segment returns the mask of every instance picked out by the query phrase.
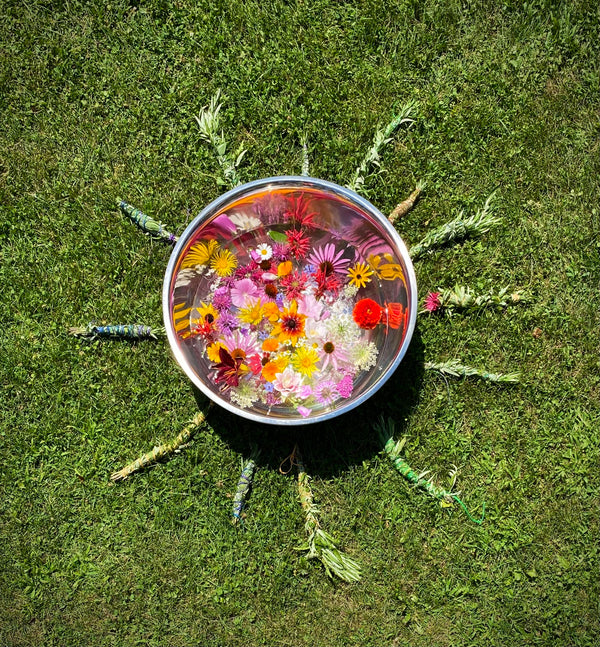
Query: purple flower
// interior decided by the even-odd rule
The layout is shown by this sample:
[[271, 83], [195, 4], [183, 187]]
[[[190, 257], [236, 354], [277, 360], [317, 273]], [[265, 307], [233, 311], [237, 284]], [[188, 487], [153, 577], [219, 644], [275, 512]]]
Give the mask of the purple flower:
[[230, 333], [238, 327], [239, 323], [238, 319], [229, 312], [222, 312], [217, 320], [216, 325], [218, 329], [221, 333], [226, 334]]
[[325, 276], [329, 276], [333, 273], [344, 273], [348, 264], [350, 263], [350, 259], [342, 258], [345, 248], [337, 253], [333, 243], [328, 243], [314, 251], [307, 259], [308, 263], [314, 264], [319, 271]]
[[216, 289], [214, 294], [212, 304], [217, 310], [221, 311], [226, 310], [230, 307], [231, 303], [231, 297], [228, 289], [223, 287]]
[[331, 404], [336, 400], [339, 395], [336, 384], [332, 381], [324, 381], [315, 387], [314, 392], [315, 396], [319, 402], [326, 405]]
[[303, 406], [299, 406], [298, 408], [297, 406], [297, 410], [302, 416], [306, 418], [307, 417], [311, 414], [311, 409], [308, 408]]

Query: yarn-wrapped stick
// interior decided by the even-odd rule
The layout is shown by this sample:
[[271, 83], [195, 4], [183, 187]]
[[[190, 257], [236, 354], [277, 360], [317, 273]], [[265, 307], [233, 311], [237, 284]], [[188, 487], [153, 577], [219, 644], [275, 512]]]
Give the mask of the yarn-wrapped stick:
[[191, 440], [199, 428], [205, 424], [206, 416], [212, 405], [209, 405], [206, 412], [199, 411], [180, 434], [172, 441], [155, 447], [149, 452], [120, 470], [114, 473], [110, 476], [111, 481], [118, 481], [123, 480], [136, 472], [141, 470], [153, 464], [170, 455], [179, 449]]
[[403, 217], [410, 212], [418, 200], [422, 191], [426, 187], [426, 182], [419, 181], [416, 186], [415, 190], [411, 193], [409, 197], [397, 205], [392, 211], [388, 217], [389, 221], [393, 224], [397, 220]]
[[492, 202], [495, 196], [495, 191], [487, 199], [482, 209], [472, 216], [465, 218], [462, 211], [457, 218], [445, 224], [426, 235], [418, 244], [410, 248], [409, 253], [412, 259], [415, 260], [431, 249], [439, 247], [449, 243], [457, 242], [471, 236], [477, 236], [487, 232], [491, 228], [499, 223], [500, 219], [492, 214]]
[[253, 479], [257, 468], [256, 461], [259, 452], [255, 449], [252, 453], [248, 461], [243, 465], [233, 502], [232, 520], [234, 524], [243, 523], [243, 512], [249, 495], [252, 488]]
[[123, 339], [132, 341], [149, 340], [156, 340], [165, 336], [165, 331], [164, 327], [152, 327], [139, 324], [121, 324], [101, 326], [89, 323], [86, 327], [73, 327], [69, 329], [69, 334], [76, 337], [94, 340], [95, 339]]
[[145, 233], [151, 236], [164, 241], [170, 244], [175, 244], [177, 241], [177, 236], [169, 232], [162, 223], [155, 220], [138, 209], [123, 201], [119, 201], [118, 205], [121, 212]]
[[321, 529], [318, 517], [319, 511], [314, 502], [313, 494], [310, 485], [310, 478], [306, 472], [297, 446], [294, 451], [295, 462], [298, 472], [297, 481], [300, 502], [305, 513], [305, 529], [308, 535], [307, 544], [302, 548], [308, 550], [307, 558], [317, 558], [322, 562], [329, 577], [334, 575], [347, 582], [355, 582], [361, 579], [360, 565], [336, 547], [333, 537]]
[[[483, 522], [485, 515], [485, 501], [482, 507], [482, 516], [478, 519], [472, 517], [466, 506], [455, 492], [443, 488], [434, 484], [431, 478], [425, 478], [429, 472], [416, 473], [411, 467], [400, 455], [406, 441], [406, 437], [396, 443], [394, 439], [395, 425], [392, 419], [385, 420], [381, 415], [379, 422], [375, 423], [375, 428], [378, 433], [386, 454], [396, 469], [406, 480], [424, 491], [432, 497], [442, 501], [445, 505], [457, 502], [471, 521], [479, 525]], [[453, 474], [455, 478], [457, 472], [455, 468]], [[451, 490], [455, 481], [454, 477]]]

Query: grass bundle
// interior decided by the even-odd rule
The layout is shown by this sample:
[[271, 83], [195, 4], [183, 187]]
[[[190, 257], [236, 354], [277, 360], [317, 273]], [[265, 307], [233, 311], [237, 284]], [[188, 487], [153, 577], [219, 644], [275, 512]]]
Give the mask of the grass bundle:
[[393, 224], [397, 220], [403, 217], [410, 212], [418, 200], [422, 192], [426, 186], [426, 182], [422, 181], [419, 181], [416, 186], [414, 191], [409, 196], [409, 197], [397, 205], [392, 211], [388, 217], [389, 221]]
[[232, 515], [234, 524], [239, 523], [243, 523], [243, 513], [247, 499], [251, 491], [254, 475], [257, 468], [256, 461], [259, 452], [255, 448], [248, 461], [244, 464], [242, 458], [242, 469], [234, 498]]
[[177, 240], [176, 236], [168, 231], [163, 224], [155, 220], [138, 209], [123, 201], [119, 201], [118, 206], [122, 213], [127, 217], [145, 233], [153, 237], [164, 241], [170, 244], [175, 244]]
[[520, 381], [520, 374], [516, 372], [503, 374], [501, 373], [492, 373], [479, 369], [463, 365], [457, 360], [451, 360], [441, 363], [427, 362], [423, 365], [426, 370], [434, 370], [446, 375], [454, 377], [478, 377], [491, 382], [516, 383]]
[[241, 146], [238, 150], [236, 154], [232, 155], [227, 151], [227, 143], [225, 139], [223, 131], [220, 127], [220, 111], [222, 106], [219, 102], [221, 94], [219, 89], [211, 99], [209, 104], [202, 109], [199, 115], [195, 117], [202, 138], [213, 146], [217, 159], [223, 173], [224, 179], [222, 183], [227, 184], [232, 188], [241, 184], [237, 169], [241, 162], [246, 152]]
[[414, 123], [414, 119], [411, 118], [414, 112], [415, 104], [411, 102], [402, 106], [398, 114], [383, 128], [377, 130], [371, 147], [356, 170], [352, 179], [347, 186], [354, 191], [359, 191], [364, 184], [367, 177], [371, 174], [371, 170], [373, 166], [379, 166], [380, 152], [385, 145], [391, 141], [391, 136], [400, 125], [407, 123]]
[[92, 340], [99, 339], [120, 339], [132, 341], [150, 340], [156, 340], [165, 336], [165, 331], [164, 327], [153, 327], [136, 324], [123, 324], [100, 326], [91, 323], [84, 327], [73, 327], [69, 328], [69, 334], [76, 337]]
[[192, 439], [198, 429], [204, 425], [206, 421], [206, 416], [212, 405], [209, 404], [206, 414], [201, 411], [196, 414], [180, 434], [172, 441], [155, 447], [149, 452], [120, 470], [114, 473], [110, 476], [111, 481], [119, 481], [125, 479], [134, 473], [143, 469], [157, 462], [178, 450]]
[[464, 310], [480, 310], [490, 308], [502, 308], [525, 302], [525, 298], [520, 290], [509, 294], [509, 288], [505, 287], [497, 292], [490, 291], [484, 294], [477, 295], [468, 287], [456, 285], [452, 288], [429, 293], [424, 299], [423, 308], [419, 313], [431, 313], [443, 311], [450, 315], [455, 311]]
[[306, 472], [299, 452], [296, 447], [294, 454], [298, 473], [297, 479], [300, 502], [305, 513], [305, 529], [308, 535], [307, 543], [300, 548], [308, 551], [307, 558], [317, 558], [322, 562], [329, 577], [334, 575], [347, 582], [355, 582], [361, 579], [360, 565], [336, 547], [333, 537], [321, 529], [318, 517], [319, 511], [314, 502], [313, 494], [310, 485], [310, 478]]
[[458, 217], [426, 235], [421, 241], [409, 250], [410, 255], [413, 260], [417, 259], [429, 250], [451, 243], [458, 242], [470, 236], [479, 236], [488, 231], [500, 222], [500, 218], [492, 214], [492, 203], [495, 196], [495, 191], [486, 200], [483, 207], [472, 216], [465, 218], [462, 210]]
[[425, 492], [432, 497], [439, 500], [447, 506], [455, 502], [459, 504], [470, 520], [479, 525], [483, 522], [485, 515], [485, 502], [482, 508], [482, 515], [480, 519], [473, 518], [464, 504], [459, 497], [460, 492], [453, 492], [452, 489], [455, 485], [457, 472], [455, 466], [451, 473], [452, 480], [449, 491], [436, 485], [431, 478], [426, 478], [430, 472], [416, 473], [411, 467], [400, 455], [406, 441], [406, 437], [397, 442], [394, 441], [395, 429], [395, 422], [389, 418], [385, 420], [382, 415], [379, 421], [374, 424], [384, 448], [385, 452], [398, 472], [408, 481]]

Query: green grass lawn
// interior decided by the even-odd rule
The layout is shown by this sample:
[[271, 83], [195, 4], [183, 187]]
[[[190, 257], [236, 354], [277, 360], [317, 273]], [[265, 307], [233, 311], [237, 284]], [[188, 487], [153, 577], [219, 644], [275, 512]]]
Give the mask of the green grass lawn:
[[[599, 327], [600, 15], [597, 2], [413, 0], [188, 2], [184, 1], [4, 2], [0, 22], [0, 286], [0, 646], [391, 645], [515, 645], [599, 645]], [[116, 485], [109, 482], [110, 473], [179, 432], [198, 409], [197, 397], [164, 343], [85, 343], [68, 336], [67, 328], [91, 322], [161, 324], [161, 284], [170, 249], [143, 236], [114, 207], [120, 197], [180, 231], [205, 205], [224, 191], [217, 162], [193, 119], [219, 88], [224, 93], [223, 128], [233, 151], [242, 145], [249, 150], [239, 170], [243, 180], [300, 172], [306, 135], [312, 175], [345, 185], [374, 137], [404, 103], [415, 101], [416, 123], [397, 132], [361, 192], [386, 214], [423, 179], [428, 186], [416, 208], [395, 226], [409, 246], [459, 213], [473, 214], [495, 189], [501, 224], [483, 237], [430, 253], [415, 265], [420, 294], [461, 284], [480, 292], [506, 287], [527, 292], [529, 302], [504, 310], [447, 317], [420, 317], [408, 355], [388, 384], [362, 407], [326, 426], [282, 430], [260, 427], [216, 409], [208, 427], [171, 460]], [[303, 556], [304, 520], [294, 479], [277, 471], [297, 440], [301, 445], [324, 527], [364, 569], [359, 584], [330, 580], [319, 562]], [[417, 471], [428, 469], [441, 484], [455, 464], [462, 498], [476, 516], [487, 503], [482, 526], [408, 486], [383, 454], [372, 425], [381, 413], [395, 419], [398, 437], [407, 436], [404, 455]], [[454, 359], [495, 372], [521, 372], [517, 386], [445, 379], [423, 368], [423, 362]], [[262, 451], [244, 529], [229, 523], [240, 464], [255, 443]]]

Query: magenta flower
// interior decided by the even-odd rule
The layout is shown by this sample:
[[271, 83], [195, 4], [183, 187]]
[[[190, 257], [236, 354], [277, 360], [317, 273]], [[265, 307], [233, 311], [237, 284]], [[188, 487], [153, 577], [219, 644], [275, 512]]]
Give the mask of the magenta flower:
[[346, 374], [341, 381], [337, 383], [337, 389], [342, 398], [348, 398], [351, 396], [353, 388], [353, 380], [351, 374]]
[[307, 257], [307, 262], [316, 267], [318, 271], [327, 276], [334, 273], [344, 273], [348, 264], [350, 263], [350, 259], [342, 258], [345, 250], [342, 250], [336, 253], [335, 247], [332, 242], [320, 247]]
[[441, 308], [441, 292], [430, 292], [425, 299], [424, 303], [424, 307], [426, 311], [432, 313], [436, 311]]

